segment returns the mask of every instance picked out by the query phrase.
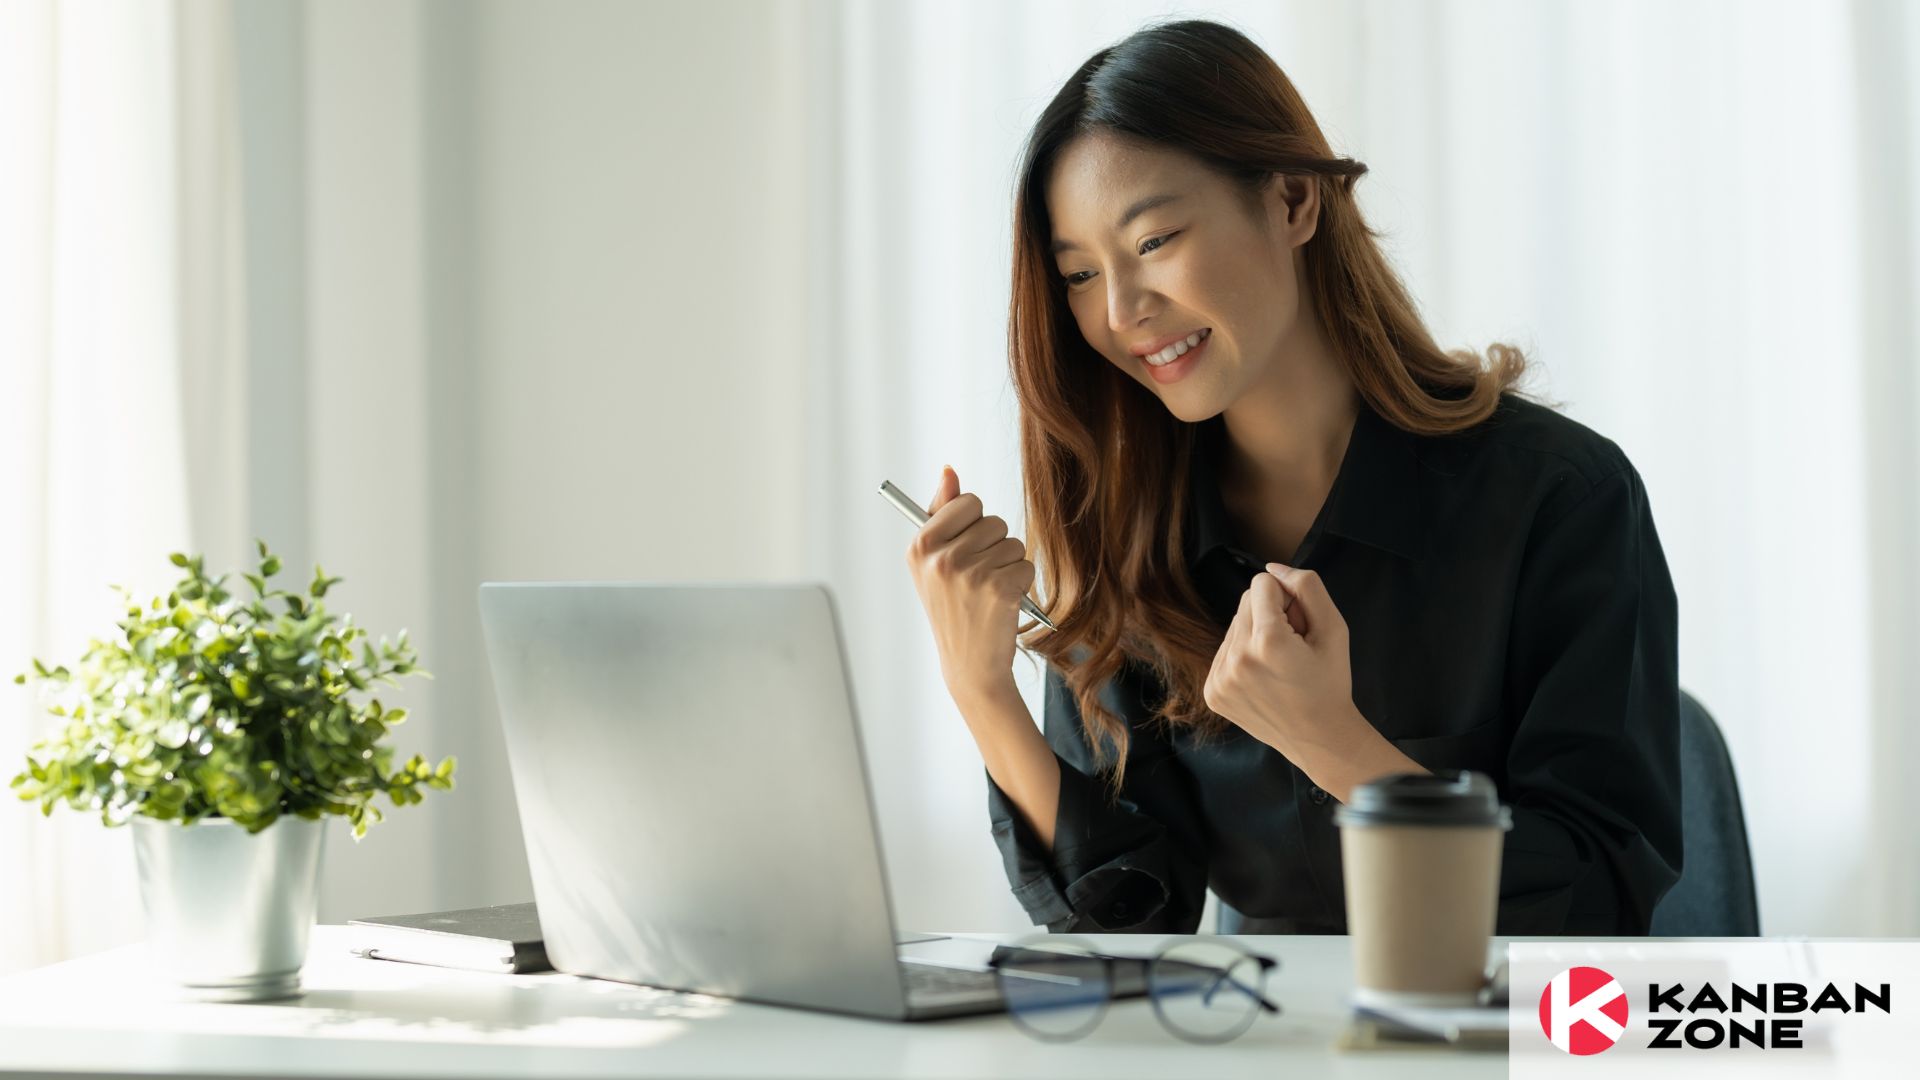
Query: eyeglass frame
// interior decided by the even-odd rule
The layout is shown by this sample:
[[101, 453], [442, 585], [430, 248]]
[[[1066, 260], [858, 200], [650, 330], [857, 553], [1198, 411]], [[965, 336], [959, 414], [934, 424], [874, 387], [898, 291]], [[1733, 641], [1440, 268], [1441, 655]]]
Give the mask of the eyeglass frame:
[[[999, 945], [988, 960], [1003, 1001], [1008, 1003], [1008, 1014], [1023, 1031], [1042, 1041], [1061, 1043], [1078, 1040], [1096, 1029], [1115, 999], [1117, 962], [1143, 964], [1146, 992], [1160, 1026], [1187, 1042], [1217, 1046], [1239, 1037], [1252, 1025], [1253, 1017], [1230, 1034], [1211, 1038], [1190, 1032], [1168, 1019], [1159, 995], [1153, 991], [1156, 966], [1173, 950], [1199, 942], [1230, 949], [1259, 965], [1259, 988], [1246, 987], [1231, 978], [1231, 966], [1218, 973], [1252, 998], [1258, 1007], [1271, 1015], [1281, 1015], [1283, 1008], [1266, 997], [1265, 984], [1270, 973], [1282, 967], [1279, 959], [1257, 953], [1236, 942], [1215, 936], [1193, 935], [1170, 941], [1148, 956], [1130, 956], [1100, 952], [1078, 938], [1061, 936], [1036, 937]], [[1102, 962], [1105, 979], [1105, 992], [1094, 1009], [1093, 1019], [1072, 1034], [1061, 1035], [1045, 1032], [1023, 1020], [1004, 984], [1009, 955], [1002, 950], [1035, 949], [1044, 944], [1066, 945], [1078, 950], [1078, 954], [1061, 953]]]

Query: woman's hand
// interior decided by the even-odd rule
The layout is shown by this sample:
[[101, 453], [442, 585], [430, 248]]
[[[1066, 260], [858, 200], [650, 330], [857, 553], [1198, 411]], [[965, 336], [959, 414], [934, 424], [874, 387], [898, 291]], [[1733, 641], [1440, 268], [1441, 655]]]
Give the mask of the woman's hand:
[[1270, 562], [1265, 571], [1253, 579], [1217, 653], [1202, 693], [1208, 707], [1304, 768], [1315, 752], [1353, 745], [1355, 738], [1373, 732], [1353, 704], [1347, 626], [1317, 573]]
[[1020, 602], [1034, 582], [1036, 571], [1021, 540], [1008, 537], [1007, 523], [997, 516], [983, 516], [979, 497], [960, 493], [957, 475], [947, 467], [929, 509], [930, 517], [907, 549], [907, 562], [932, 628], [945, 682], [956, 699], [998, 691], [1011, 682]]

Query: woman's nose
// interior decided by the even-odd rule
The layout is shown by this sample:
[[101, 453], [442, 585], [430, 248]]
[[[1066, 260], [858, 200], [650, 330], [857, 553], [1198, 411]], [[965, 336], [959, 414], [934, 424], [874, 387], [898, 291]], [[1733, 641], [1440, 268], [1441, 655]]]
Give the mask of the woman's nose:
[[1154, 293], [1144, 287], [1131, 275], [1113, 273], [1108, 275], [1108, 309], [1110, 330], [1118, 334], [1131, 333], [1152, 314]]

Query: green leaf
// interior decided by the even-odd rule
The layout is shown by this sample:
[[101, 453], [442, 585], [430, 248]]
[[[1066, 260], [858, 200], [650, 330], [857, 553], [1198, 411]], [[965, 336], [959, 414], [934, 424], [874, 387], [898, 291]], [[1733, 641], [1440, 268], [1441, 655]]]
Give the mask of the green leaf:
[[268, 556], [261, 566], [261, 573], [266, 577], [271, 577], [279, 573], [282, 567], [281, 560], [276, 556]]
[[185, 554], [176, 552], [169, 556], [170, 561], [174, 566], [184, 568], [189, 567], [189, 559]]

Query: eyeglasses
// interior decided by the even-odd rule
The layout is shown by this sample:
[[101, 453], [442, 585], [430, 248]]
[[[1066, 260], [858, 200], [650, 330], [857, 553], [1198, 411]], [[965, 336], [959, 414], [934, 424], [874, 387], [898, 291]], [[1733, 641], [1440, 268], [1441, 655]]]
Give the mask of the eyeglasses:
[[1089, 1033], [1103, 1017], [1114, 996], [1138, 996], [1143, 986], [1162, 1025], [1181, 1039], [1199, 1043], [1224, 1043], [1243, 1033], [1261, 1011], [1277, 1015], [1282, 1009], [1265, 997], [1266, 976], [1280, 966], [1277, 959], [1252, 953], [1229, 939], [1198, 937], [1175, 941], [1148, 957], [1102, 954], [1080, 939], [1050, 935], [997, 947], [989, 961], [1010, 1015], [1024, 1031], [1044, 1041], [1067, 1042]]

